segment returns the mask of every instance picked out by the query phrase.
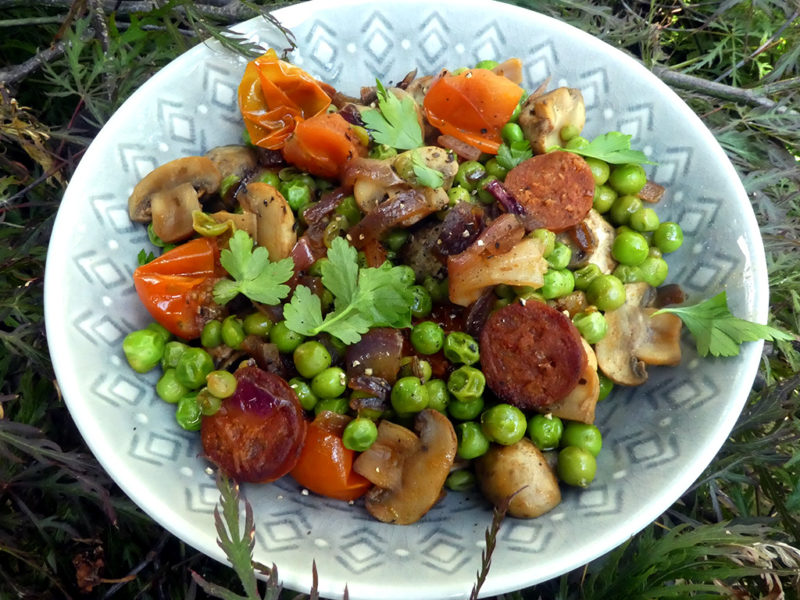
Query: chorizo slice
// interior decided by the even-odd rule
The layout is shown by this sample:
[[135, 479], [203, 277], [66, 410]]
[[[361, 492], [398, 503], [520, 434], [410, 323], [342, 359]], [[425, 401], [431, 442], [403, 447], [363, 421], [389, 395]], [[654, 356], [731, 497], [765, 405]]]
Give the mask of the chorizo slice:
[[229, 476], [241, 482], [267, 482], [280, 478], [291, 470], [297, 462], [305, 440], [307, 427], [302, 408], [293, 390], [283, 378], [256, 367], [244, 367], [236, 371], [237, 387], [234, 395], [225, 400], [217, 413], [203, 418], [201, 432], [202, 445], [206, 457]]
[[504, 182], [505, 187], [524, 208], [525, 213], [522, 217], [527, 229], [546, 228], [558, 233], [577, 225], [585, 219], [593, 205], [595, 185], [591, 170], [584, 159], [574, 153], [563, 151], [556, 151], [538, 155], [524, 161], [509, 171]]
[[579, 333], [569, 318], [559, 311], [541, 302], [529, 301], [524, 304], [514, 303], [496, 311], [489, 318], [481, 333], [480, 342], [481, 365], [489, 387], [499, 398], [521, 409], [541, 409], [564, 398], [576, 387], [585, 368], [587, 359]]

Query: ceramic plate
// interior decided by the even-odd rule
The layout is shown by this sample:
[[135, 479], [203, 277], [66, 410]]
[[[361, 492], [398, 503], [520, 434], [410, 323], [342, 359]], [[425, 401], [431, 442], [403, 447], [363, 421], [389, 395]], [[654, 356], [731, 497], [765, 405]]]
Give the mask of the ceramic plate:
[[[60, 387], [74, 419], [92, 451], [124, 491], [156, 521], [194, 547], [222, 561], [211, 514], [219, 495], [205, 462], [198, 458], [199, 436], [178, 429], [170, 407], [154, 395], [155, 373], [140, 377], [128, 368], [120, 350], [123, 336], [149, 322], [130, 281], [139, 250], [149, 245], [143, 226], [130, 223], [125, 202], [135, 183], [157, 165], [241, 139], [235, 92], [246, 62], [208, 43], [185, 53], [143, 85], [114, 115], [85, 154], [64, 197], [53, 232], [46, 271], [46, 322], [50, 348]], [[670, 282], [680, 283], [694, 302], [726, 289], [733, 312], [740, 316], [765, 322], [768, 300], [765, 260], [757, 223], [736, 173], [709, 131], [681, 100], [641, 65], [608, 45], [566, 24], [516, 7], [479, 0], [397, 2], [310, 2], [277, 11], [276, 16], [295, 34], [298, 46], [290, 60], [351, 95], [378, 76], [385, 82], [397, 81], [414, 67], [424, 73], [513, 56], [522, 57], [527, 90], [549, 79], [551, 88], [563, 85], [581, 88], [586, 102], [588, 138], [613, 129], [633, 135], [633, 144], [657, 161], [648, 175], [669, 190], [657, 210], [662, 219], [681, 222], [686, 236], [683, 249], [670, 256]], [[638, 389], [619, 389], [599, 407], [598, 424], [606, 436], [597, 478], [586, 491], [567, 490], [560, 507], [536, 520], [507, 520], [502, 527], [484, 594], [493, 595], [554, 577], [613, 549], [658, 516], [696, 479], [721, 446], [745, 402], [759, 363], [761, 344], [746, 345], [737, 359], [700, 359], [686, 339], [681, 367], [652, 369], [650, 382]], [[451, 493], [416, 525], [394, 526], [373, 521], [361, 507], [304, 494], [288, 480], [244, 489], [256, 516], [256, 561], [276, 564], [287, 587], [309, 590], [313, 560], [317, 562], [322, 596], [341, 597], [346, 583], [352, 599], [466, 598], [474, 581], [492, 512], [478, 495]], [[282, 48], [286, 40], [267, 22], [259, 18], [239, 26], [253, 41]]]

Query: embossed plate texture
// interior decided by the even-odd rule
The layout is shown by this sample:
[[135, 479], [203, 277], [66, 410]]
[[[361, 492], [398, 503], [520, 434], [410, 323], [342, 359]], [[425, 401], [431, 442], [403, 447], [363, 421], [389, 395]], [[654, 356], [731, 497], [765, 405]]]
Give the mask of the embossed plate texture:
[[[163, 69], [132, 96], [101, 131], [83, 159], [63, 199], [53, 233], [46, 270], [46, 324], [53, 363], [70, 412], [93, 452], [126, 493], [158, 522], [191, 545], [222, 561], [211, 516], [218, 494], [199, 452], [198, 436], [178, 429], [170, 407], [154, 395], [155, 373], [139, 377], [127, 367], [119, 347], [125, 334], [149, 322], [130, 283], [138, 251], [148, 245], [144, 228], [129, 222], [125, 202], [135, 183], [158, 164], [241, 139], [235, 91], [245, 63], [212, 43], [194, 48]], [[687, 236], [682, 250], [670, 256], [670, 282], [680, 282], [693, 302], [727, 289], [734, 313], [764, 322], [769, 296], [762, 244], [750, 205], [731, 164], [699, 119], [670, 90], [635, 61], [577, 29], [521, 8], [479, 0], [427, 2], [311, 2], [276, 11], [280, 20], [294, 32], [299, 47], [291, 60], [320, 78], [352, 94], [378, 76], [385, 82], [397, 81], [414, 67], [425, 73], [512, 56], [523, 58], [526, 89], [545, 82], [582, 88], [587, 106], [587, 136], [617, 129], [633, 135], [633, 144], [657, 161], [648, 175], [669, 190], [658, 208], [661, 218], [680, 221]], [[762, 345], [750, 344], [734, 360], [699, 359], [685, 339], [683, 364], [676, 368], [651, 369], [651, 381], [639, 389], [619, 389], [600, 406], [598, 423], [606, 436], [596, 481], [585, 491], [566, 490], [562, 505], [539, 520], [507, 520], [502, 527], [484, 595], [492, 595], [551, 578], [609, 551], [657, 517], [694, 481], [718, 450], [742, 408], [756, 371]], [[346, 583], [352, 599], [462, 598], [470, 594], [491, 510], [478, 495], [451, 493], [418, 524], [401, 527], [374, 522], [362, 508], [303, 494], [288, 480], [244, 489], [256, 512], [256, 561], [276, 564], [287, 587], [309, 590], [312, 560], [316, 561], [323, 596], [341, 597]], [[274, 28], [259, 18], [239, 26], [251, 39], [281, 48], [286, 43]]]

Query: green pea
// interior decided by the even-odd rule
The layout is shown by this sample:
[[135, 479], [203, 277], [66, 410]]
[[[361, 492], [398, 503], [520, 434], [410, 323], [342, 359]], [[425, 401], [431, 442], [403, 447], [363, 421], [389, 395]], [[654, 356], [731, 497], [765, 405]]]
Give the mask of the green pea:
[[433, 302], [430, 294], [424, 286], [420, 285], [415, 285], [411, 287], [412, 296], [411, 313], [414, 318], [423, 318], [429, 316], [432, 310]]
[[618, 308], [624, 304], [626, 295], [624, 286], [620, 280], [612, 275], [598, 275], [589, 285], [586, 291], [587, 298], [590, 304], [594, 304], [598, 309], [604, 312]]
[[178, 381], [175, 372], [175, 368], [168, 368], [163, 373], [156, 385], [156, 391], [158, 396], [164, 401], [172, 404], [176, 403], [184, 396], [189, 393], [189, 389]]
[[243, 328], [246, 335], [255, 335], [263, 338], [267, 336], [272, 326], [272, 320], [266, 315], [257, 311], [247, 315], [243, 320]]
[[625, 284], [630, 283], [635, 283], [643, 281], [643, 275], [640, 266], [634, 266], [619, 264], [614, 270], [612, 274]]
[[427, 408], [433, 409], [445, 414], [449, 401], [449, 393], [447, 389], [447, 385], [445, 381], [441, 379], [430, 379], [423, 384], [427, 391], [428, 395], [428, 403]]
[[532, 300], [544, 302], [545, 298], [541, 292], [541, 288], [534, 288], [531, 286], [514, 286], [513, 288], [516, 293], [516, 298], [526, 301]]
[[272, 171], [266, 171], [260, 175], [256, 181], [264, 183], [276, 188], [281, 184], [280, 178], [276, 172]]
[[482, 396], [485, 386], [485, 376], [481, 371], [473, 367], [464, 365], [453, 371], [448, 378], [447, 383], [447, 389], [454, 398], [460, 402], [466, 402]]
[[296, 377], [289, 380], [289, 384], [294, 391], [301, 405], [304, 410], [313, 410], [319, 399], [314, 395], [308, 382], [300, 378]]
[[649, 251], [649, 246], [645, 237], [640, 233], [633, 231], [626, 231], [616, 236], [612, 244], [612, 255], [615, 260], [624, 265], [636, 266], [641, 264], [647, 258]]
[[602, 448], [602, 435], [599, 429], [595, 425], [574, 421], [568, 421], [565, 426], [561, 442], [562, 447], [571, 446], [580, 448], [590, 453], [595, 457], [599, 454]]
[[221, 332], [222, 340], [224, 344], [233, 349], [238, 349], [246, 336], [244, 330], [242, 321], [234, 315], [230, 315], [223, 320]]
[[503, 180], [507, 174], [508, 170], [504, 166], [500, 165], [496, 158], [492, 158], [486, 162], [485, 166], [488, 176], [491, 176], [499, 180]]
[[618, 165], [612, 170], [608, 179], [609, 185], [621, 195], [636, 194], [643, 188], [647, 181], [646, 173], [641, 165], [632, 163], [626, 164]]
[[543, 257], [547, 259], [554, 251], [556, 243], [556, 234], [548, 229], [538, 228], [533, 230], [530, 235], [535, 239], [540, 239], [544, 244]]
[[658, 216], [654, 209], [643, 206], [630, 215], [629, 224], [633, 230], [641, 232], [654, 232], [658, 227], [660, 223]]
[[370, 448], [377, 439], [378, 435], [377, 425], [371, 420], [361, 417], [357, 417], [349, 422], [345, 427], [342, 436], [343, 445], [349, 449], [358, 452], [363, 452]]
[[332, 412], [338, 414], [347, 414], [349, 407], [348, 399], [342, 398], [323, 398], [318, 400], [313, 409], [316, 416], [324, 412]]
[[431, 276], [426, 276], [422, 284], [429, 293], [434, 303], [440, 303], [448, 299], [449, 291], [449, 283], [447, 279], [439, 280]]
[[486, 171], [484, 167], [480, 162], [474, 161], [465, 161], [459, 165], [457, 172], [454, 178], [454, 184], [463, 188], [470, 192], [475, 190], [479, 181], [486, 176]]
[[222, 337], [221, 333], [222, 329], [222, 322], [215, 320], [207, 322], [204, 326], [200, 336], [201, 345], [206, 348], [214, 348], [218, 346], [222, 343]]
[[595, 344], [604, 338], [607, 333], [608, 328], [606, 320], [603, 314], [597, 310], [593, 312], [585, 312], [576, 314], [572, 320], [582, 337], [590, 344]]
[[328, 367], [315, 375], [311, 381], [311, 389], [315, 396], [321, 399], [325, 399], [336, 398], [345, 392], [346, 388], [347, 378], [345, 373], [340, 367]]
[[649, 250], [648, 256], [651, 257], [658, 258], [662, 258], [663, 256], [662, 252], [656, 247], [655, 246], [651, 246]]
[[588, 287], [592, 280], [601, 274], [599, 266], [593, 263], [591, 263], [577, 270], [573, 273], [574, 277], [574, 285], [575, 289], [581, 290], [585, 291]]
[[360, 221], [362, 217], [361, 211], [353, 195], [349, 194], [343, 198], [335, 210], [335, 213], [345, 217], [350, 225], [354, 225]]
[[331, 261], [326, 257], [322, 257], [314, 262], [308, 269], [308, 274], [315, 277], [321, 277], [323, 272], [323, 268]]
[[513, 299], [505, 298], [498, 298], [493, 304], [492, 310], [495, 311], [507, 306], [513, 302]]
[[397, 252], [405, 245], [409, 238], [409, 233], [407, 229], [403, 228], [396, 228], [391, 230], [384, 236], [383, 241], [390, 250]]
[[393, 408], [399, 414], [407, 414], [419, 412], [427, 407], [429, 399], [428, 391], [418, 377], [403, 377], [397, 380], [391, 390], [390, 399]]
[[504, 445], [511, 445], [519, 441], [524, 437], [527, 427], [527, 422], [524, 413], [517, 407], [503, 403], [490, 407], [481, 414], [481, 428], [483, 432], [490, 441]]
[[484, 69], [491, 70], [497, 67], [500, 64], [494, 60], [490, 60], [482, 60], [477, 63], [475, 67], [477, 69]]
[[193, 393], [185, 396], [180, 399], [177, 404], [175, 415], [176, 420], [180, 427], [189, 431], [197, 431], [201, 428], [202, 422], [202, 413], [197, 400], [197, 394]]
[[563, 433], [564, 428], [562, 420], [558, 417], [551, 415], [535, 414], [528, 420], [527, 433], [530, 438], [533, 442], [540, 450], [545, 451], [554, 449], [558, 447]]
[[569, 485], [585, 488], [592, 482], [596, 474], [597, 466], [595, 457], [590, 453], [580, 448], [573, 446], [569, 446], [559, 451], [557, 471], [560, 480]]
[[564, 269], [568, 266], [572, 256], [572, 250], [568, 245], [557, 241], [554, 245], [552, 252], [545, 258], [552, 269]]
[[614, 386], [614, 382], [604, 374], [598, 370], [599, 388], [599, 392], [598, 401], [604, 400], [608, 396], [612, 390]]
[[123, 351], [129, 364], [135, 372], [142, 373], [147, 372], [159, 364], [163, 355], [165, 347], [165, 341], [162, 335], [154, 330], [144, 329], [129, 333], [124, 339], [122, 345]]
[[403, 284], [409, 286], [413, 285], [416, 279], [416, 274], [414, 270], [410, 266], [406, 265], [398, 265], [393, 268], [393, 272], [398, 274], [398, 277]]
[[449, 203], [447, 204], [451, 207], [461, 202], [470, 202], [472, 199], [469, 191], [465, 188], [459, 185], [454, 185], [447, 191]]
[[681, 227], [677, 223], [668, 221], [660, 224], [653, 234], [653, 241], [657, 248], [664, 254], [672, 253], [682, 246], [684, 237]]
[[456, 424], [455, 429], [458, 442], [457, 449], [457, 456], [468, 461], [483, 455], [488, 451], [490, 444], [490, 440], [485, 434], [480, 424], [472, 421]]
[[238, 384], [235, 376], [230, 372], [223, 370], [215, 370], [206, 375], [206, 383], [209, 393], [218, 398], [222, 399], [230, 397], [235, 393]]
[[214, 370], [214, 364], [212, 358], [206, 351], [201, 348], [190, 347], [182, 353], [175, 368], [177, 380], [183, 385], [191, 390], [198, 389], [205, 384], [207, 375]]
[[495, 198], [485, 187], [490, 183], [499, 179], [494, 175], [488, 174], [479, 181], [476, 187], [476, 193], [479, 201], [485, 204], [491, 204], [495, 202]]
[[312, 192], [309, 186], [304, 182], [295, 180], [281, 183], [278, 189], [289, 205], [295, 213], [302, 208], [309, 204], [312, 200]]
[[304, 336], [289, 329], [285, 321], [278, 321], [271, 329], [269, 333], [270, 341], [275, 344], [280, 352], [286, 354], [293, 353], [296, 348], [305, 340]]
[[668, 264], [663, 258], [658, 257], [648, 256], [638, 267], [641, 273], [642, 279], [652, 287], [657, 287], [663, 284], [667, 277], [669, 269]]
[[445, 487], [456, 492], [468, 491], [475, 488], [476, 484], [476, 477], [472, 471], [465, 469], [460, 469], [450, 473], [445, 481]]
[[293, 352], [293, 362], [299, 374], [306, 378], [311, 378], [330, 366], [332, 362], [332, 358], [326, 347], [322, 343], [312, 340], [301, 343]]
[[177, 364], [180, 357], [189, 347], [188, 345], [177, 341], [170, 341], [165, 345], [163, 354], [161, 360], [161, 365], [162, 369], [174, 368]]
[[574, 276], [572, 272], [567, 269], [550, 269], [544, 273], [543, 279], [545, 281], [539, 291], [544, 299], [548, 300], [562, 297], [571, 293], [574, 289]]
[[160, 324], [156, 322], [151, 322], [153, 323], [148, 324], [145, 329], [156, 332], [163, 338], [165, 343], [169, 342], [173, 335], [164, 327]]
[[379, 144], [371, 147], [369, 154], [370, 158], [374, 158], [380, 160], [385, 160], [397, 156], [397, 151], [395, 148], [388, 146], [384, 144]]
[[434, 354], [441, 350], [444, 344], [445, 336], [443, 329], [436, 323], [432, 321], [423, 321], [413, 326], [410, 337], [411, 344], [415, 350], [421, 354], [426, 355]]
[[637, 211], [643, 206], [641, 201], [636, 195], [620, 195], [615, 200], [608, 212], [611, 221], [618, 226], [629, 224], [631, 215]]
[[511, 122], [504, 124], [501, 130], [501, 136], [504, 141], [510, 145], [516, 142], [522, 142], [526, 140], [525, 135], [522, 129], [518, 124]]
[[567, 142], [579, 136], [582, 130], [575, 125], [570, 123], [562, 127], [559, 132], [559, 135], [562, 141]]
[[609, 177], [610, 173], [610, 167], [605, 161], [589, 157], [584, 157], [585, 161], [592, 171], [593, 178], [596, 186], [605, 184]]
[[447, 335], [444, 342], [443, 349], [444, 355], [450, 362], [470, 365], [478, 361], [480, 357], [478, 342], [470, 335], [464, 332], [454, 331]]
[[495, 295], [500, 298], [504, 298], [513, 299], [516, 295], [515, 290], [513, 287], [506, 284], [499, 284], [495, 286], [494, 291]]
[[201, 412], [202, 416], [210, 416], [217, 413], [221, 407], [222, 402], [222, 398], [220, 398], [211, 393], [207, 388], [203, 388], [197, 393], [196, 400]]
[[424, 383], [428, 381], [432, 375], [432, 365], [426, 360], [422, 360], [417, 357], [406, 357], [401, 360], [401, 367], [398, 375], [401, 377], [414, 376], [419, 378]]
[[602, 214], [607, 213], [612, 207], [618, 196], [617, 192], [607, 185], [604, 184], [596, 186], [593, 199], [593, 208]]
[[564, 147], [571, 150], [575, 150], [583, 148], [589, 145], [589, 140], [584, 137], [577, 135], [566, 142]]
[[451, 418], [461, 421], [471, 421], [477, 418], [483, 410], [484, 406], [484, 401], [482, 396], [466, 401], [450, 402], [447, 407], [447, 411]]

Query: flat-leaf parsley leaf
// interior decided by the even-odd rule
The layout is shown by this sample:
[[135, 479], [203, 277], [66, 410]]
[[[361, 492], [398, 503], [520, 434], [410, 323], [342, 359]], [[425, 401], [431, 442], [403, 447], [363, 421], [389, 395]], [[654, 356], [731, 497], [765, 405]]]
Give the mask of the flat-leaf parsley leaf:
[[328, 252], [328, 259], [321, 267], [323, 284], [334, 296], [334, 310], [323, 317], [319, 297], [302, 285], [297, 287], [290, 302], [284, 306], [284, 318], [288, 328], [303, 335], [312, 336], [326, 331], [346, 344], [354, 344], [372, 327], [388, 326], [397, 328], [410, 327], [413, 295], [402, 268], [392, 266], [387, 262], [377, 268], [358, 268], [357, 251], [341, 238], [335, 238]]
[[418, 119], [415, 103], [411, 97], [405, 97], [401, 100], [386, 89], [380, 81], [376, 79], [378, 103], [379, 110], [371, 109], [365, 111], [360, 115], [368, 129], [372, 131], [372, 137], [378, 143], [398, 149], [408, 150], [420, 147], [424, 144], [422, 132]]
[[646, 164], [654, 164], [643, 152], [631, 149], [630, 142], [632, 136], [613, 131], [594, 138], [588, 145], [578, 148], [553, 148], [560, 150], [566, 150], [585, 157], [589, 157], [601, 160], [611, 164], [625, 164], [629, 163]]
[[724, 291], [715, 296], [696, 305], [685, 307], [663, 308], [653, 314], [671, 313], [680, 317], [695, 339], [698, 353], [703, 357], [709, 355], [727, 357], [739, 355], [740, 343], [762, 339], [769, 340], [794, 340], [792, 335], [769, 326], [756, 323], [736, 317], [729, 311], [726, 292]]
[[437, 188], [443, 186], [444, 178], [442, 172], [427, 165], [418, 152], [412, 151], [411, 156], [412, 166], [418, 184], [422, 186], [433, 188]]
[[509, 145], [505, 143], [500, 145], [496, 159], [499, 165], [508, 170], [512, 169], [527, 159], [533, 156], [532, 150], [530, 144], [527, 140], [514, 141]]
[[276, 262], [270, 262], [268, 249], [257, 246], [253, 251], [253, 240], [245, 231], [237, 230], [229, 241], [229, 249], [222, 249], [220, 256], [220, 262], [234, 280], [222, 279], [215, 284], [213, 291], [214, 300], [220, 304], [225, 304], [241, 293], [254, 301], [270, 305], [277, 304], [290, 293], [290, 288], [285, 284], [293, 275], [293, 262], [291, 258], [286, 258]]

